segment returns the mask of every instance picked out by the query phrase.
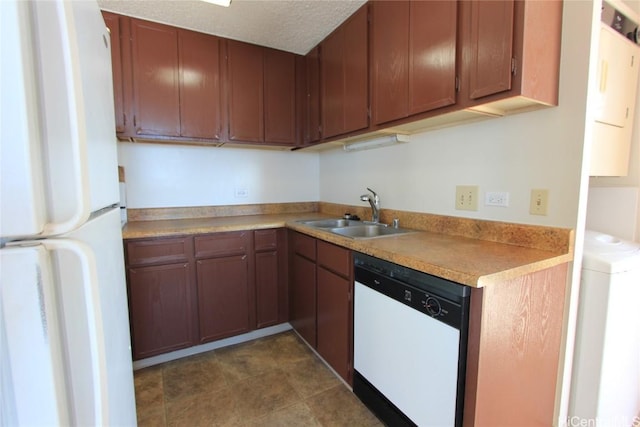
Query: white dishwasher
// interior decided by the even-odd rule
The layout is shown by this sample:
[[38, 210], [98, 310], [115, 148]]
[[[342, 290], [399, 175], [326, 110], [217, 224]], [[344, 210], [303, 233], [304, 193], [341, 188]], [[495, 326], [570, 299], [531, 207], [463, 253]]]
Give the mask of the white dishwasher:
[[353, 392], [386, 424], [392, 426], [412, 425], [441, 427], [462, 425], [470, 288], [462, 285], [359, 253], [354, 253], [355, 290], [354, 303], [354, 377]]

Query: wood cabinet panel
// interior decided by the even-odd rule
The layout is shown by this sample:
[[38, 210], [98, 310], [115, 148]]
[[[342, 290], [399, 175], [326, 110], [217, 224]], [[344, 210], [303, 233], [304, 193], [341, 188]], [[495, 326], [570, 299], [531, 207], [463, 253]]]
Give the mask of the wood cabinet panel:
[[277, 251], [270, 251], [268, 252], [260, 252], [255, 254], [256, 294], [256, 310], [257, 328], [261, 328], [279, 323], [279, 316], [280, 284], [279, 255]]
[[563, 311], [568, 268], [566, 263], [555, 267], [487, 287], [473, 289], [471, 300], [466, 384], [465, 389], [464, 426], [519, 425], [523, 420], [540, 425], [553, 425], [557, 376], [563, 325]]
[[408, 108], [409, 72], [409, 41], [410, 1], [378, 1], [373, 3], [371, 8], [372, 20], [371, 30], [372, 46], [371, 72], [372, 80], [372, 111], [374, 123], [379, 124], [407, 116]]
[[475, 99], [511, 89], [511, 62], [513, 55], [513, 40], [514, 0], [496, 1], [475, 0], [470, 3], [471, 21], [471, 60], [470, 65], [471, 69], [469, 85], [470, 89], [470, 98]]
[[254, 303], [249, 286], [249, 262], [246, 254], [228, 257], [205, 259], [196, 261], [199, 315], [200, 323], [200, 342], [202, 343], [230, 336], [248, 332], [252, 329], [252, 307]]
[[[102, 14], [106, 25], [109, 30], [110, 36], [111, 57], [113, 82], [115, 119], [117, 133], [121, 133], [125, 131], [126, 120], [125, 113], [124, 82], [124, 76], [122, 56], [122, 35], [121, 20], [119, 15], [103, 11]], [[128, 20], [125, 22], [128, 24]]]
[[410, 33], [409, 56], [408, 115], [415, 114], [454, 104], [456, 100], [456, 83], [457, 29], [457, 1], [444, 1], [410, 2], [410, 22], [409, 27]]
[[220, 38], [190, 31], [180, 30], [178, 34], [179, 40], [179, 52], [180, 66], [179, 70], [180, 98], [181, 136], [219, 140], [221, 136], [220, 47]]
[[317, 292], [317, 351], [347, 383], [351, 381], [352, 346], [351, 342], [352, 314], [352, 303], [351, 294], [352, 282], [348, 279], [339, 276], [323, 268], [318, 268], [317, 273], [318, 277]]
[[368, 6], [366, 5], [349, 18], [344, 27], [344, 46], [343, 50], [344, 70], [344, 127], [343, 132], [350, 132], [368, 127], [369, 123], [368, 62]]
[[264, 110], [265, 114], [264, 125], [264, 141], [268, 143], [274, 143], [295, 144], [296, 138], [295, 84], [296, 80], [295, 55], [286, 52], [270, 49], [264, 49]]
[[135, 135], [180, 136], [180, 109], [178, 41], [176, 28], [168, 26], [135, 19], [131, 19], [133, 70], [133, 81], [135, 113], [134, 119]]
[[274, 325], [288, 320], [288, 286], [287, 277], [288, 261], [285, 229], [254, 230], [255, 268], [256, 306], [256, 324], [258, 328]]
[[199, 235], [194, 238], [195, 258], [205, 258], [238, 254], [245, 254], [249, 252], [251, 243], [251, 239], [250, 232], [246, 231], [241, 231], [237, 232], [223, 232], [205, 235]]
[[143, 267], [132, 267], [127, 270], [133, 354], [134, 359], [140, 359], [194, 345], [194, 309], [192, 305], [192, 298], [191, 271], [188, 263]]
[[257, 252], [278, 250], [278, 233], [280, 229], [268, 229], [266, 230], [258, 230], [254, 231], [254, 248]]
[[143, 240], [126, 241], [125, 245], [125, 249], [127, 264], [131, 266], [140, 265], [181, 262], [188, 261], [192, 253], [192, 239], [189, 237], [180, 237], [176, 238], [167, 238]]
[[317, 344], [316, 337], [316, 263], [294, 253], [292, 257], [291, 273], [290, 300], [290, 322], [293, 327], [308, 344], [315, 348]]
[[371, 67], [372, 87], [372, 111], [374, 124], [381, 124], [438, 108], [454, 104], [456, 100], [457, 2], [448, 1], [410, 2], [406, 1], [376, 1], [371, 6], [372, 20], [371, 31], [372, 63]]
[[294, 252], [303, 256], [311, 260], [316, 260], [316, 239], [312, 237], [305, 235], [301, 233], [294, 233], [292, 238], [293, 242], [292, 244]]
[[351, 251], [345, 248], [320, 240], [317, 240], [317, 264], [320, 266], [346, 278], [351, 277], [352, 265]]
[[368, 35], [368, 10], [366, 4], [321, 43], [321, 99], [322, 135], [326, 138], [366, 128], [368, 124], [368, 51], [367, 47]]
[[320, 96], [320, 47], [315, 47], [304, 57], [305, 67], [305, 82], [306, 86], [305, 101], [304, 130], [304, 140], [305, 144], [311, 144], [320, 140], [321, 136], [321, 119]]
[[229, 140], [234, 141], [262, 142], [264, 138], [264, 126], [263, 69], [264, 65], [263, 56], [263, 48], [255, 45], [229, 40], [227, 45], [228, 49], [228, 77]]

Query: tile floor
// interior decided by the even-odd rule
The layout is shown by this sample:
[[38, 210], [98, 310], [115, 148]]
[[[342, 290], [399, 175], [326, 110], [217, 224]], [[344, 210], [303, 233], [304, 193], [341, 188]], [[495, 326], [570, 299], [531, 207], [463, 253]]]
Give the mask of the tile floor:
[[141, 370], [135, 372], [135, 381], [138, 421], [140, 426], [376, 426], [383, 426], [352, 393], [317, 357], [294, 332], [289, 331], [280, 334], [194, 356]]

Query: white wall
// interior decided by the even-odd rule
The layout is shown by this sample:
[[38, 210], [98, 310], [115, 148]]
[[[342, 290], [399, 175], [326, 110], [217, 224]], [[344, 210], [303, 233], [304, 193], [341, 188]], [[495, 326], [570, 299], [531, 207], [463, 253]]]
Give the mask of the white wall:
[[[127, 206], [131, 208], [177, 207], [313, 201], [319, 200], [318, 184], [319, 174], [319, 162], [317, 153], [292, 152], [235, 148], [190, 146], [120, 142], [119, 147], [119, 165], [125, 168], [127, 192]], [[236, 197], [235, 189], [247, 189], [247, 197]]]
[[[359, 152], [348, 153], [338, 150], [323, 152], [320, 159], [320, 200], [341, 203], [360, 204], [359, 197], [369, 186], [380, 194], [383, 207], [438, 214], [574, 228], [577, 224], [585, 125], [585, 110], [590, 42], [590, 16], [577, 18], [571, 15], [590, 14], [592, 2], [579, 2], [565, 2], [559, 107], [413, 135], [412, 141], [407, 144]], [[454, 210], [455, 185], [479, 185], [481, 203], [477, 212]], [[545, 188], [549, 190], [549, 212], [547, 216], [529, 215], [530, 191], [534, 188]], [[493, 190], [510, 192], [510, 204], [508, 208], [484, 206], [484, 192]]]

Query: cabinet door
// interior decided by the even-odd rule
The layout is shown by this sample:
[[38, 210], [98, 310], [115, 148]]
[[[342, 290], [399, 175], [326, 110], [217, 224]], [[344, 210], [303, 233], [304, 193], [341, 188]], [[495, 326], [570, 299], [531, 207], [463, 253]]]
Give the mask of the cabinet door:
[[192, 305], [193, 295], [192, 291], [190, 265], [186, 263], [134, 268], [128, 268], [129, 306], [132, 332], [133, 358], [140, 359], [194, 345], [194, 311]]
[[351, 337], [350, 330], [352, 323], [351, 294], [351, 285], [350, 281], [319, 266], [317, 281], [317, 349], [319, 353], [345, 381], [350, 382], [351, 360]]
[[279, 292], [280, 288], [279, 259], [277, 250], [269, 252], [261, 252], [255, 254], [256, 299], [256, 305], [257, 311], [256, 315], [257, 324], [257, 328], [261, 328], [277, 324], [279, 320]]
[[295, 144], [296, 131], [295, 122], [296, 117], [295, 102], [295, 83], [296, 79], [295, 58], [294, 54], [271, 49], [264, 49], [264, 109], [265, 113], [264, 126], [264, 140], [268, 143], [274, 143]]
[[406, 1], [377, 1], [372, 3], [371, 9], [372, 17], [371, 33], [372, 59], [371, 69], [372, 83], [372, 111], [374, 124], [379, 124], [405, 117], [408, 111], [409, 41], [410, 3]]
[[415, 114], [454, 104], [456, 100], [456, 89], [455, 84], [456, 72], [457, 12], [457, 1], [424, 1], [410, 2], [409, 49], [408, 115]]
[[316, 344], [316, 263], [294, 253], [292, 259], [292, 273], [290, 293], [290, 322], [293, 327], [308, 344], [315, 348]]
[[368, 53], [368, 7], [365, 3], [344, 25], [344, 46], [343, 51], [344, 69], [344, 126], [343, 133], [350, 132], [366, 128], [369, 124], [369, 95], [368, 91], [369, 85], [368, 78], [369, 74]]
[[116, 132], [121, 133], [125, 131], [125, 126], [126, 122], [125, 115], [124, 97], [123, 74], [121, 31], [120, 16], [115, 14], [103, 11], [102, 13], [106, 25], [110, 33], [111, 56], [113, 83]]
[[220, 139], [221, 122], [220, 91], [220, 63], [219, 59], [220, 40], [216, 37], [184, 30], [179, 30], [179, 49], [180, 67], [179, 71], [180, 91], [180, 112], [181, 136], [216, 140]]
[[140, 135], [180, 136], [180, 116], [178, 40], [176, 28], [150, 22], [131, 19], [133, 69], [133, 81], [135, 104], [134, 120], [135, 134]]
[[196, 262], [200, 329], [200, 342], [202, 343], [248, 332], [252, 329], [251, 307], [254, 301], [249, 289], [249, 270], [248, 257], [244, 255], [199, 260]]
[[264, 142], [263, 77], [264, 48], [250, 44], [228, 40], [228, 57], [229, 135], [230, 141]]
[[321, 61], [321, 84], [322, 90], [321, 103], [323, 136], [327, 138], [368, 127], [368, 86], [367, 9], [366, 4], [321, 43], [322, 54]]
[[320, 51], [319, 47], [314, 47], [305, 57], [306, 90], [305, 101], [305, 115], [304, 138], [304, 142], [308, 144], [319, 141], [321, 136], [320, 125], [321, 127], [320, 114]]
[[471, 21], [470, 25], [471, 31], [469, 43], [470, 51], [470, 69], [469, 82], [470, 98], [475, 99], [511, 89], [511, 78], [512, 74], [511, 65], [513, 45], [514, 0], [495, 1], [491, 0], [472, 0], [470, 4]]

